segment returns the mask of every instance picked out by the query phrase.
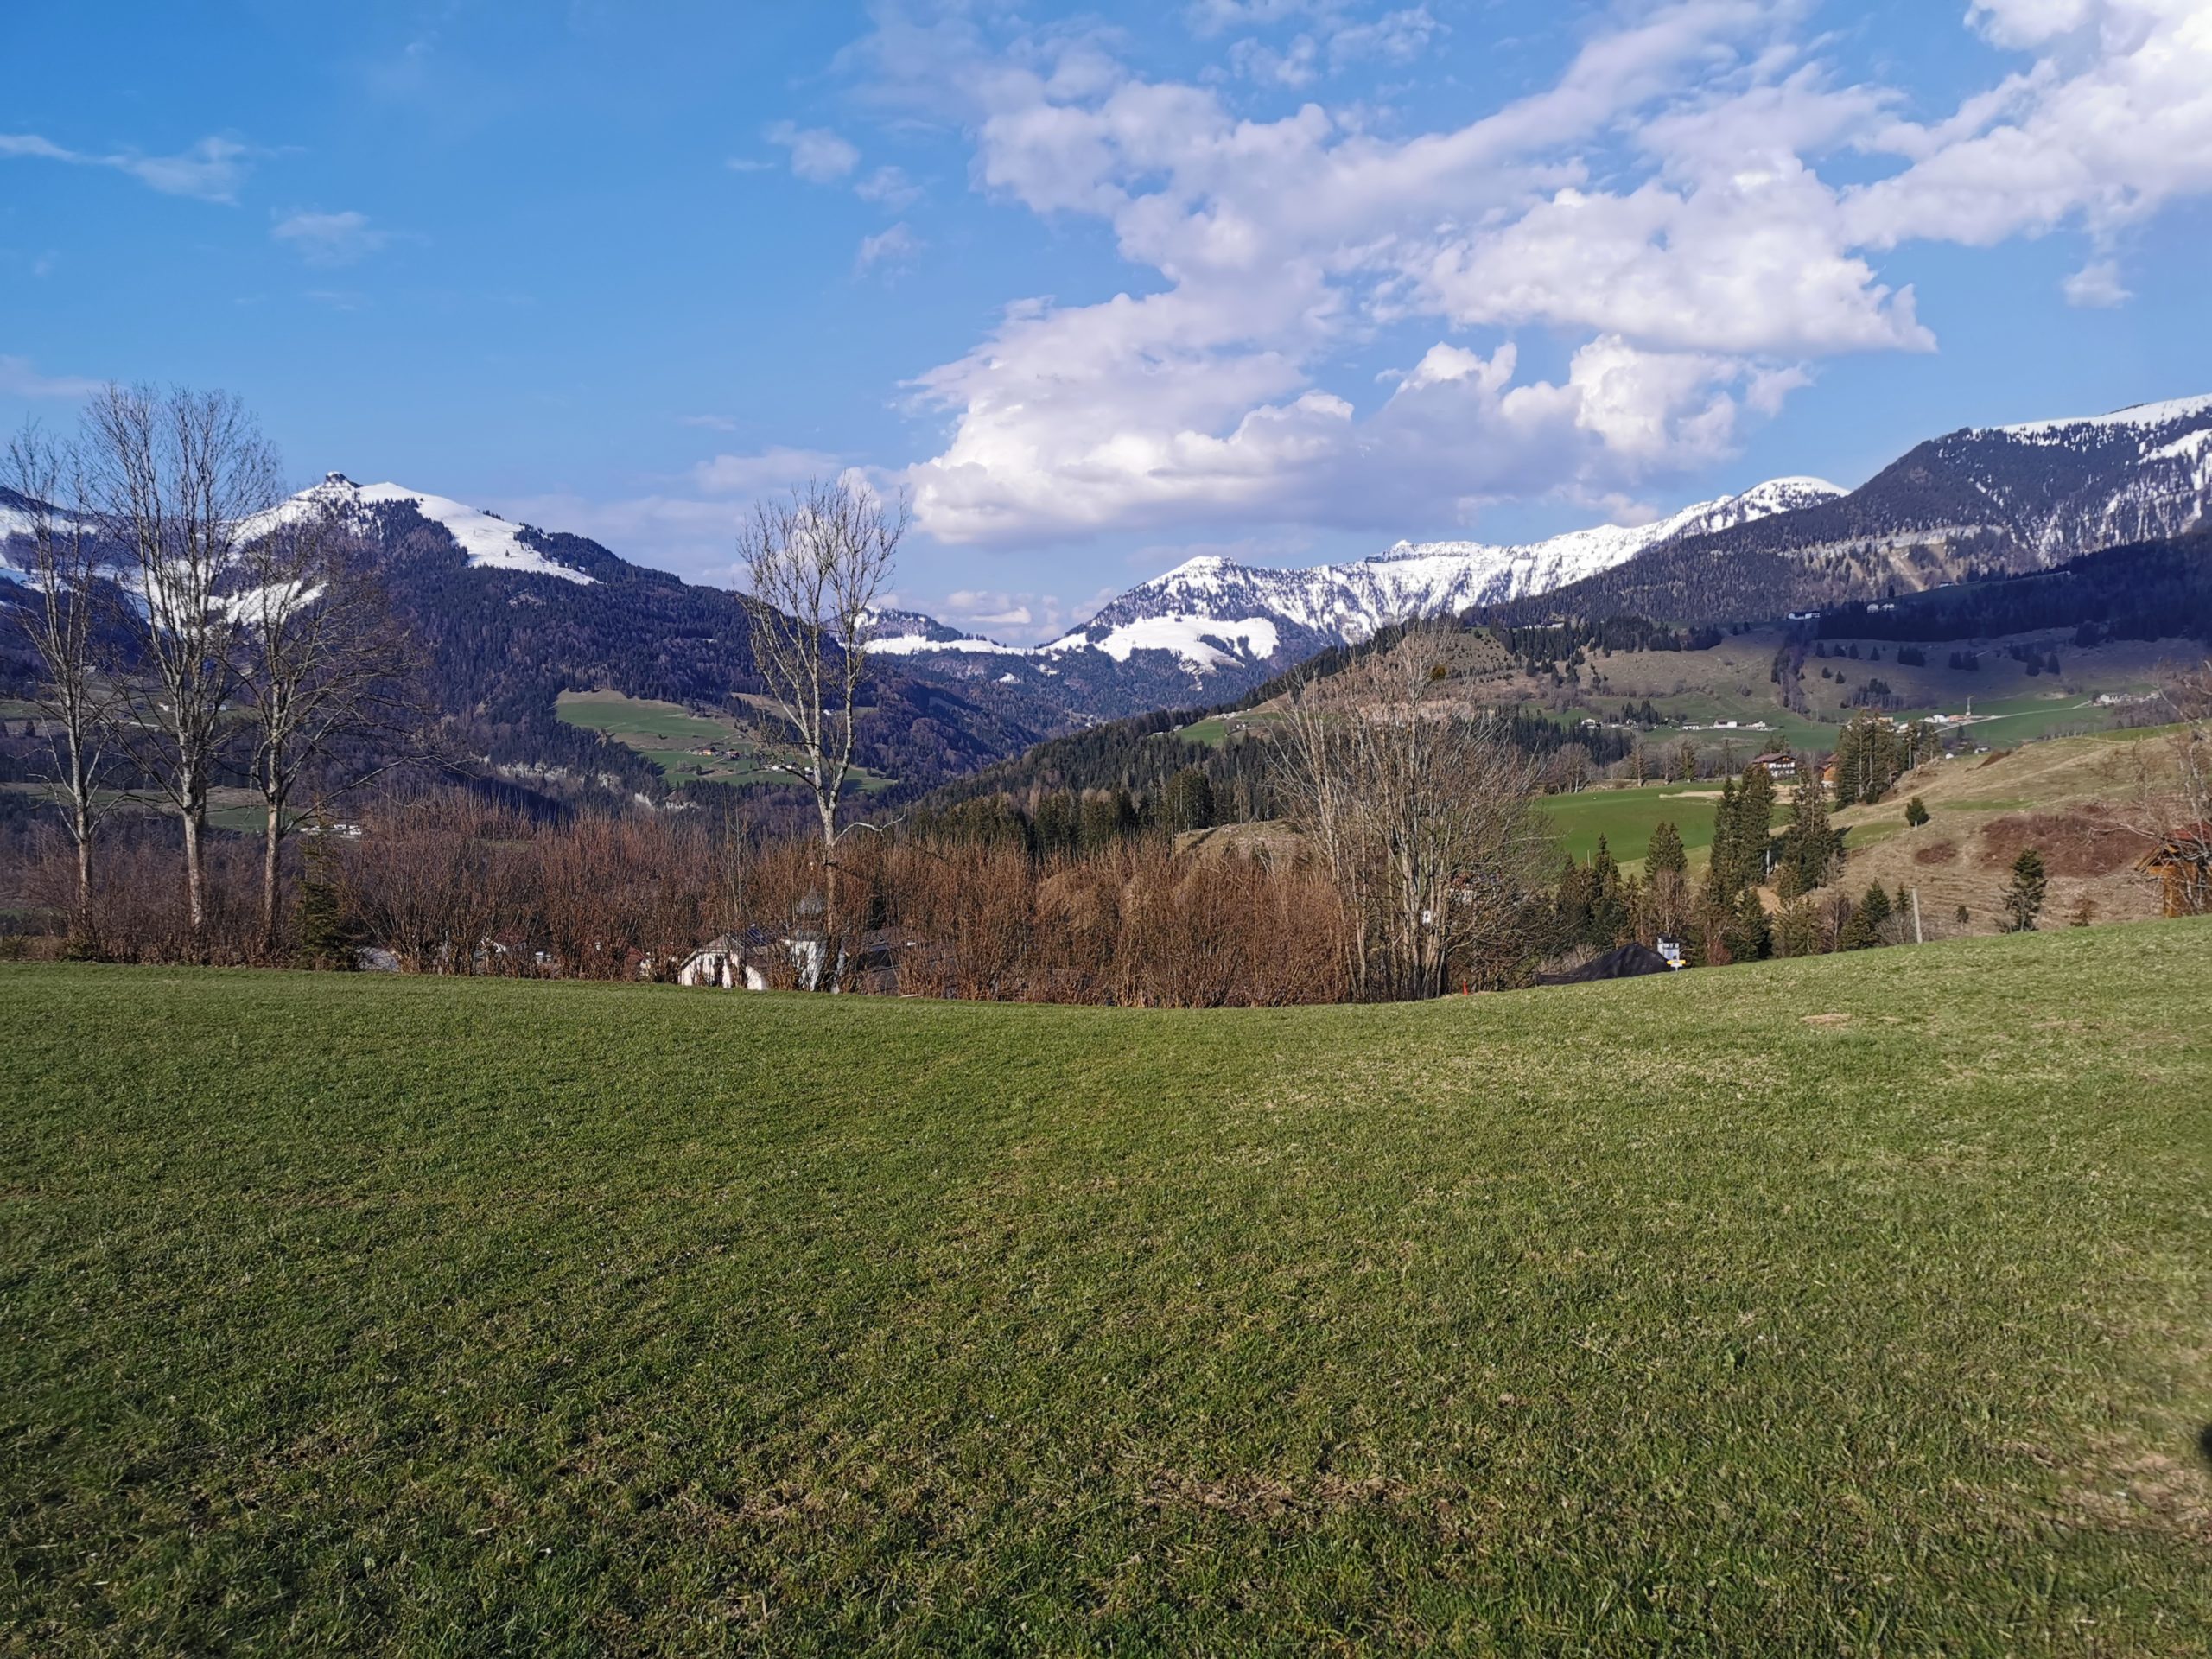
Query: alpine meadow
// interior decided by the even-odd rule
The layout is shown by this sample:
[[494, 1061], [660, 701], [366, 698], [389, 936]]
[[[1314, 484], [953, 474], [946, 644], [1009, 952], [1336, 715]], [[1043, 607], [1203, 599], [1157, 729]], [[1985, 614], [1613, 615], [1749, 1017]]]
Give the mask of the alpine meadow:
[[1134, 7], [863, 0], [781, 7], [373, 0], [350, 10], [34, 8], [11, 24], [0, 184], [0, 1656], [2212, 1656], [2212, 345], [2200, 289], [2212, 245], [2212, 10], [2201, 0], [1155, 0]]

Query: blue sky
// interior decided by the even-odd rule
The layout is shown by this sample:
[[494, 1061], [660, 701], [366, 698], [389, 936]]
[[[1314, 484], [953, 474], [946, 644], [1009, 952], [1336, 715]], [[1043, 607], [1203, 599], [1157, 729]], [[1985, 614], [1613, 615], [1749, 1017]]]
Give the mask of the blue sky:
[[753, 493], [849, 467], [916, 502], [901, 596], [1006, 639], [1042, 638], [1108, 594], [1203, 550], [1281, 563], [1361, 555], [1402, 537], [1508, 540], [1653, 512], [1787, 473], [1857, 483], [1923, 435], [2212, 390], [2202, 276], [2212, 246], [2212, 10], [2197, 0], [1191, 0], [1084, 10], [974, 0], [832, 3], [298, 4], [29, 7], [10, 22], [15, 73], [0, 95], [0, 419], [67, 423], [85, 388], [109, 378], [226, 386], [252, 404], [303, 483], [329, 468], [461, 498], [705, 580], [728, 580], [730, 526]]

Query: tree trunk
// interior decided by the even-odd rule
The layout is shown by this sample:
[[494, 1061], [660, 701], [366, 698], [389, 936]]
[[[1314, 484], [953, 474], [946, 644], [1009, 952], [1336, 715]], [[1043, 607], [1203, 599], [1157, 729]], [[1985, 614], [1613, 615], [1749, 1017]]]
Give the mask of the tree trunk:
[[74, 931], [77, 944], [88, 948], [93, 937], [92, 916], [91, 825], [80, 796], [76, 810], [76, 831], [77, 897]]
[[277, 914], [280, 874], [282, 802], [272, 797], [267, 805], [262, 879], [262, 947], [264, 957], [274, 955], [277, 940]]
[[835, 944], [837, 912], [835, 798], [817, 797], [817, 807], [822, 821], [823, 842], [823, 905], [822, 917], [822, 956], [810, 989], [836, 990], [842, 956]]
[[191, 954], [194, 962], [206, 960], [206, 917], [202, 839], [204, 808], [195, 806], [186, 810], [181, 816]]

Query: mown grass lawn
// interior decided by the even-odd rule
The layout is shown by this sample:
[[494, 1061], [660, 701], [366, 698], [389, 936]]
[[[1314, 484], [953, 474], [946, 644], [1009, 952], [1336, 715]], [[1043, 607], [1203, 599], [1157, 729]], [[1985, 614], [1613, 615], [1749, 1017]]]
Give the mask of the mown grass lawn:
[[[1648, 855], [1650, 836], [1661, 822], [1673, 822], [1695, 871], [1708, 863], [1716, 813], [1722, 791], [1721, 780], [1707, 779], [1689, 783], [1674, 782], [1621, 788], [1602, 787], [1539, 797], [1536, 802], [1566, 855], [1586, 861], [1595, 853], [1599, 838], [1605, 838], [1609, 853], [1624, 867], [1639, 867]], [[1777, 829], [1789, 823], [1793, 786], [1778, 786], [1772, 821]]]
[[823, 1652], [2202, 1653], [2212, 1643], [2212, 1480], [2198, 1439], [2212, 1419], [2212, 925], [2176, 923], [1990, 940], [1410, 1007], [1184, 1014], [732, 995], [648, 988], [85, 968], [0, 967], [8, 1033], [0, 1077], [0, 1644], [17, 1654]]

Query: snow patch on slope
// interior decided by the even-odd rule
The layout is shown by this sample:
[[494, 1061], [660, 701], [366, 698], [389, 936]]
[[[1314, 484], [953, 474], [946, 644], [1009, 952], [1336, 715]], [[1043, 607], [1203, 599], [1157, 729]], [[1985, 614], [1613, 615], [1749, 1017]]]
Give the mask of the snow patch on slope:
[[1089, 644], [1122, 664], [1137, 650], [1168, 650], [1201, 671], [1238, 660], [1236, 652], [1224, 647], [1232, 642], [1253, 658], [1264, 659], [1274, 654], [1280, 639], [1275, 624], [1262, 617], [1230, 621], [1205, 618], [1170, 616], [1143, 619], [1115, 628]]
[[2146, 431], [2212, 414], [2212, 394], [2135, 405], [2101, 416], [2034, 422], [1976, 430], [2011, 436], [2030, 442], [2052, 442], [2076, 430], [2137, 428]]
[[385, 504], [404, 504], [449, 531], [471, 566], [521, 573], [547, 575], [586, 586], [594, 582], [590, 575], [552, 561], [519, 539], [531, 527], [515, 524], [453, 499], [389, 483], [359, 486], [341, 474], [331, 473], [324, 480], [252, 523], [271, 528], [313, 512], [334, 507], [351, 516], [362, 516], [368, 508]]

